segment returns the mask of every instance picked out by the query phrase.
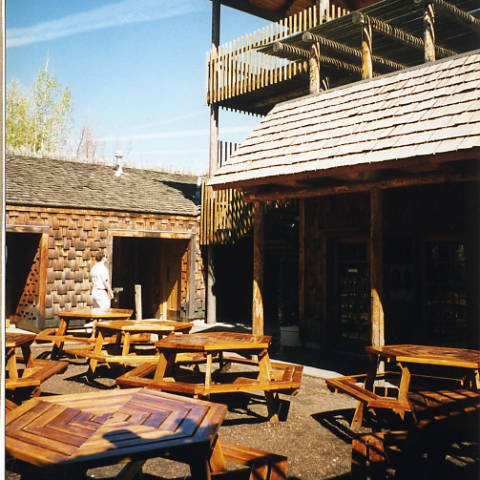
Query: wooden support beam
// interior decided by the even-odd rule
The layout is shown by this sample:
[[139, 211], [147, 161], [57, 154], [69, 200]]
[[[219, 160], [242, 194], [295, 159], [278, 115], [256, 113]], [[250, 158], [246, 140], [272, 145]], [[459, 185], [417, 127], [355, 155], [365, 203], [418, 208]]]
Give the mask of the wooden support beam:
[[265, 201], [323, 196], [345, 193], [352, 193], [368, 191], [374, 188], [379, 188], [383, 189], [410, 186], [414, 186], [452, 182], [457, 182], [480, 181], [480, 172], [464, 173], [453, 173], [433, 172], [435, 173], [416, 174], [413, 176], [400, 176], [387, 180], [367, 181], [349, 184], [339, 184], [334, 186], [312, 187], [314, 186], [296, 189], [290, 188], [272, 188], [267, 192], [244, 192], [244, 200], [248, 202], [261, 201]]
[[[303, 59], [310, 59], [310, 52], [301, 48], [280, 42], [275, 42], [273, 45], [273, 50], [274, 54], [280, 57], [289, 59], [293, 61]], [[329, 57], [319, 56], [320, 63], [330, 67], [341, 68], [351, 72], [361, 74], [361, 68]]]
[[291, 12], [298, 0], [289, 0], [281, 11], [281, 13], [282, 17], [286, 17], [290, 15]]
[[252, 333], [255, 335], [264, 335], [264, 309], [263, 302], [264, 280], [264, 202], [256, 201], [254, 205], [254, 270], [253, 293], [252, 320]]
[[46, 307], [47, 276], [48, 266], [48, 233], [43, 233], [41, 237], [39, 249], [40, 253], [39, 258], [39, 268], [38, 291], [38, 299], [39, 317], [38, 326], [40, 330], [43, 330], [45, 321]]
[[429, 3], [434, 6], [436, 12], [441, 15], [446, 17], [456, 23], [466, 27], [475, 32], [480, 34], [480, 20], [468, 13], [451, 4], [446, 2], [443, 0], [414, 0], [414, 2], [418, 4], [422, 4]]
[[373, 188], [370, 192], [370, 273], [371, 295], [371, 344], [377, 346], [385, 344], [384, 323], [383, 296], [383, 243], [382, 232], [383, 228], [382, 221], [383, 214], [382, 201], [382, 190], [378, 188]]
[[424, 5], [424, 41], [425, 47], [424, 54], [425, 62], [431, 62], [435, 61], [435, 41], [434, 18], [434, 11], [433, 6], [430, 2]]
[[321, 88], [320, 67], [320, 45], [317, 43], [313, 43], [311, 46], [309, 64], [310, 81], [309, 88], [309, 94], [319, 93]]
[[[360, 60], [362, 59], [362, 51], [342, 44], [311, 32], [305, 32], [302, 36], [302, 41], [309, 43], [318, 43], [320, 46], [327, 47], [341, 54], [348, 55]], [[406, 69], [405, 66], [377, 56], [372, 55], [372, 62], [377, 65], [389, 69], [393, 71]]]
[[[386, 37], [418, 50], [424, 50], [425, 44], [423, 39], [412, 35], [396, 27], [390, 25], [374, 17], [369, 16], [359, 12], [354, 12], [352, 18], [352, 22], [359, 25], [370, 24], [374, 32], [378, 33]], [[437, 46], [435, 46], [436, 55], [443, 58], [451, 56], [457, 55], [457, 52]], [[375, 55], [372, 58], [375, 64]]]
[[299, 274], [299, 324], [304, 327], [305, 323], [305, 284], [306, 278], [305, 267], [306, 263], [305, 236], [306, 226], [305, 203], [305, 199], [301, 199], [299, 203]]
[[265, 98], [256, 102], [250, 103], [247, 107], [247, 111], [249, 111], [266, 106], [271, 105], [275, 105], [278, 103], [292, 99], [295, 99], [301, 96], [307, 95], [309, 92], [309, 88], [301, 88], [295, 90]]
[[362, 28], [362, 79], [368, 79], [372, 78], [373, 74], [372, 55], [372, 27], [368, 24], [364, 24]]

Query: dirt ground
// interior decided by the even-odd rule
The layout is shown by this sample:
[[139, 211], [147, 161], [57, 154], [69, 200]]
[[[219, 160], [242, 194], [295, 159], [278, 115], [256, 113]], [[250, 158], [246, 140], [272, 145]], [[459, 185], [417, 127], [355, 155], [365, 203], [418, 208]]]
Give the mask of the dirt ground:
[[[352, 431], [349, 426], [357, 402], [345, 395], [332, 393], [327, 389], [324, 379], [304, 374], [300, 392], [294, 397], [282, 396], [281, 422], [277, 424], [270, 423], [266, 418], [267, 408], [261, 395], [239, 393], [212, 397], [211, 401], [228, 404], [228, 412], [220, 430], [220, 438], [227, 441], [287, 456], [288, 460], [287, 480], [345, 480], [350, 479]], [[42, 384], [42, 395], [80, 393], [116, 388], [115, 371], [102, 366], [98, 368], [99, 377], [91, 384], [86, 383], [84, 375], [88, 368], [84, 360], [71, 360], [67, 371]], [[480, 472], [478, 466], [479, 450], [478, 439], [457, 447], [456, 455], [450, 455], [448, 464], [439, 478], [472, 479], [478, 480]], [[189, 477], [189, 466], [164, 459], [151, 459], [144, 466], [144, 480], [185, 479]], [[88, 471], [88, 476], [95, 478], [114, 478], [120, 470], [120, 466], [109, 466]], [[23, 468], [22, 480], [38, 480], [40, 476], [38, 469]], [[7, 470], [5, 476], [6, 480], [19, 480], [21, 476]], [[48, 472], [48, 480], [64, 480], [62, 474]], [[46, 347], [34, 347], [34, 355], [39, 356]], [[419, 474], [418, 478], [430, 478], [428, 471]], [[388, 478], [399, 478], [391, 471]], [[464, 453], [468, 450], [469, 457]]]

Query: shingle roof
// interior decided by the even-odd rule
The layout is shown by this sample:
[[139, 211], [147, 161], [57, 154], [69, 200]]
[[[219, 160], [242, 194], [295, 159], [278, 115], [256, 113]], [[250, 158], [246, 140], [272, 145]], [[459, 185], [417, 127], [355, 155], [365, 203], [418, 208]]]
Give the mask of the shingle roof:
[[224, 166], [218, 170], [209, 184], [227, 187], [254, 180], [258, 183], [270, 183], [272, 178], [376, 162], [390, 162], [396, 160], [480, 147], [480, 50], [409, 69], [279, 104], [270, 112]]
[[197, 177], [189, 175], [174, 174], [138, 169], [124, 168], [121, 176], [115, 177], [115, 167], [102, 165], [51, 159], [7, 155], [5, 168], [6, 180], [6, 204], [50, 207], [91, 209], [194, 216], [199, 212], [195, 202]]

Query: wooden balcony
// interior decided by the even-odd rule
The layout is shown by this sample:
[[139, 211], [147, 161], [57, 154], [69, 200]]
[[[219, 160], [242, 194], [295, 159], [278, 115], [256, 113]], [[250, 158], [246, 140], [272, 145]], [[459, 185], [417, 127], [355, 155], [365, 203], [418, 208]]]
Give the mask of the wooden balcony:
[[200, 241], [202, 245], [225, 244], [230, 244], [235, 242], [239, 238], [247, 234], [253, 224], [253, 203], [246, 203], [243, 199], [243, 193], [233, 189], [216, 191], [203, 183], [202, 189], [201, 232]]
[[206, 104], [216, 104], [228, 109], [262, 115], [268, 113], [275, 103], [297, 97], [308, 93], [309, 78], [308, 61], [295, 61], [261, 52], [260, 49], [271, 42], [284, 40], [301, 33], [318, 25], [348, 14], [347, 10], [336, 7], [332, 5], [329, 12], [325, 11], [323, 15], [319, 15], [316, 6], [272, 24], [263, 29], [207, 52]]

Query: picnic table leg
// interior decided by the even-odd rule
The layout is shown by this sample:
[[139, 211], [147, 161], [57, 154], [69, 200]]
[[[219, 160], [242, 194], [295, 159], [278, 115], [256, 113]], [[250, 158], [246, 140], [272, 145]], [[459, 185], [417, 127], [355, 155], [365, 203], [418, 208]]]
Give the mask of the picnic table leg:
[[17, 380], [18, 378], [18, 372], [15, 353], [15, 347], [10, 347], [12, 348], [9, 348], [6, 354], [7, 360], [7, 364], [9, 372], [9, 378], [12, 379]]
[[[379, 360], [379, 356], [376, 354], [369, 354], [370, 362], [365, 379], [364, 386], [365, 390], [373, 391], [373, 386], [377, 372], [378, 368]], [[364, 402], [358, 402], [353, 419], [352, 418], [351, 428], [359, 428], [362, 424], [365, 406]]]
[[205, 382], [205, 389], [207, 390], [210, 388], [211, 384], [212, 368], [213, 362], [213, 358], [212, 353], [207, 353], [206, 357], [206, 361]]
[[[52, 348], [51, 357], [52, 360], [58, 360], [63, 352], [64, 342], [63, 340], [54, 341], [54, 343]], [[55, 336], [61, 337], [65, 336], [67, 329], [67, 324], [66, 319], [60, 318], [60, 323], [57, 329]]]
[[214, 442], [214, 446], [209, 460], [210, 471], [214, 474], [221, 473], [225, 473], [227, 470], [226, 464], [218, 435]]
[[164, 377], [170, 375], [173, 369], [173, 365], [175, 361], [176, 353], [165, 354], [164, 352], [160, 352], [159, 358], [155, 372], [154, 377], [154, 382], [163, 380]]
[[[98, 360], [93, 358], [90, 358], [89, 364], [89, 368], [86, 375], [88, 383], [89, 382], [93, 380]], [[96, 353], [100, 353], [102, 349], [104, 340], [103, 335], [101, 331], [99, 331], [94, 348], [93, 352]]]
[[115, 480], [133, 480], [136, 476], [139, 480], [143, 479], [143, 475], [142, 468], [146, 461], [147, 460], [138, 460], [140, 461], [131, 462], [126, 465], [119, 473], [115, 478]]
[[209, 445], [202, 448], [198, 448], [195, 455], [190, 455], [188, 462], [190, 467], [192, 480], [211, 480], [210, 462], [211, 450]]
[[28, 368], [33, 368], [34, 366], [34, 360], [31, 351], [30, 345], [22, 345], [21, 348], [25, 364], [25, 370]]
[[270, 423], [279, 423], [279, 419], [280, 401], [279, 395], [277, 392], [269, 391], [265, 391], [265, 395], [266, 399], [268, 416]]

